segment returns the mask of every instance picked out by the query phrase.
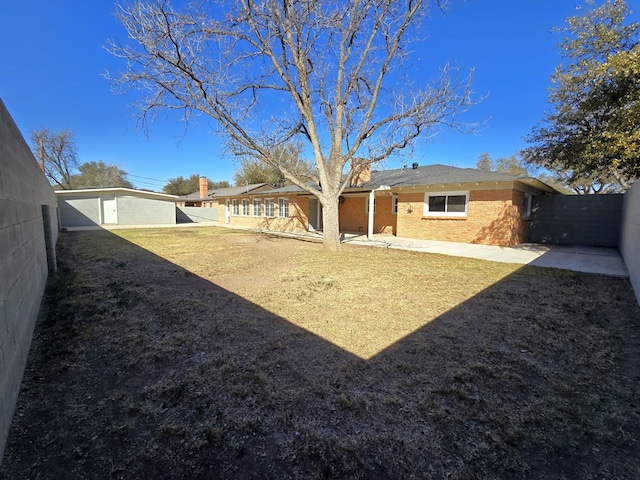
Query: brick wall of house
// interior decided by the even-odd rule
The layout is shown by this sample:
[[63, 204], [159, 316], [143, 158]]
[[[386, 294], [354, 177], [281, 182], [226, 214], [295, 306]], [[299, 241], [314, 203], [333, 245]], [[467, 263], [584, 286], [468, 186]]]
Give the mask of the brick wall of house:
[[[257, 196], [249, 198], [249, 216], [242, 215], [242, 203], [243, 197], [231, 197], [229, 207], [231, 213], [229, 225], [234, 226], [234, 225], [251, 228], [275, 231], [283, 231], [288, 232], [303, 233], [308, 230], [308, 198], [295, 195], [288, 195], [284, 196]], [[279, 198], [289, 198], [289, 216], [285, 218], [278, 216], [278, 202]], [[274, 203], [274, 217], [264, 217], [265, 210], [264, 203], [265, 198], [273, 199]], [[261, 199], [261, 216], [253, 216], [253, 199]], [[219, 221], [225, 222], [225, 199], [221, 199], [218, 206], [219, 210]], [[235, 198], [238, 202], [240, 215], [233, 215], [233, 201]]]
[[513, 189], [496, 189], [492, 190], [472, 190], [469, 194], [468, 213], [466, 217], [424, 217], [424, 192], [400, 194], [398, 198], [397, 236], [402, 237], [434, 240], [509, 246], [525, 241], [525, 223], [522, 219], [523, 193]]
[[523, 243], [529, 240], [530, 227], [531, 223], [531, 218], [526, 219], [523, 217], [524, 213], [524, 192], [517, 190], [512, 190], [512, 205], [514, 209], [513, 216], [514, 225], [513, 232], [512, 245]]
[[365, 211], [365, 205], [368, 200], [368, 197], [360, 196], [346, 196], [344, 203], [339, 205], [339, 228], [341, 232], [345, 232], [366, 233], [368, 220]]
[[[345, 196], [345, 202], [339, 205], [340, 225], [340, 231], [366, 234], [368, 227], [368, 215], [366, 209], [366, 205], [368, 202], [368, 196]], [[375, 202], [374, 229], [374, 233], [380, 233], [395, 234], [396, 226], [396, 215], [392, 214], [392, 195], [376, 195]]]
[[392, 206], [393, 196], [389, 194], [384, 195], [376, 195], [376, 207], [374, 219], [374, 233], [396, 234], [396, 215], [392, 213]]
[[225, 207], [226, 201], [224, 198], [220, 198], [214, 206], [218, 208], [218, 219], [219, 223], [224, 224], [226, 224], [226, 211]]

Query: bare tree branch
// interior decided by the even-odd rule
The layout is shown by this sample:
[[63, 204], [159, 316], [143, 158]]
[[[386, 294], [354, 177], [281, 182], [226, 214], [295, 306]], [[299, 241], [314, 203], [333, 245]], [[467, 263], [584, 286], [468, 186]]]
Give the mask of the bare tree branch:
[[[79, 165], [77, 158], [77, 147], [73, 132], [69, 130], [64, 130], [57, 132], [52, 132], [46, 128], [42, 128], [32, 132], [30, 137], [32, 150], [36, 159], [44, 161], [44, 173], [51, 183], [58, 185], [62, 189], [72, 189], [72, 178], [78, 169]], [[44, 159], [39, 159], [42, 153]]]
[[[257, 159], [278, 168], [286, 179], [318, 197], [325, 208], [334, 204], [352, 176], [355, 168], [360, 169], [410, 148], [419, 137], [432, 134], [437, 126], [460, 126], [455, 115], [471, 106], [470, 78], [463, 81], [451, 76], [452, 70], [445, 67], [440, 78], [428, 85], [405, 85], [400, 75], [419, 42], [421, 23], [428, 17], [430, 4], [443, 9], [445, 2], [436, 0], [345, 0], [338, 2], [326, 0], [224, 0], [194, 4], [177, 11], [168, 0], [155, 0], [117, 6], [117, 15], [133, 42], [130, 46], [110, 41], [106, 49], [127, 61], [127, 71], [112, 80], [117, 88], [138, 87], [151, 93], [139, 106], [145, 123], [157, 109], [177, 109], [183, 111], [186, 120], [195, 110], [213, 118], [225, 133], [233, 153]], [[291, 142], [304, 141], [315, 162], [315, 184], [282, 164], [275, 153]], [[337, 235], [337, 217], [325, 221], [325, 235]]]

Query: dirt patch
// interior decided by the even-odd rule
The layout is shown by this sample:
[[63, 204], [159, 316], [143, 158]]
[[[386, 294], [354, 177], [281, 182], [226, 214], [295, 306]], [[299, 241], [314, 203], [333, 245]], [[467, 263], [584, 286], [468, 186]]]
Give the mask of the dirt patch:
[[334, 256], [322, 251], [321, 245], [217, 228], [63, 233], [57, 246], [60, 269], [49, 285], [44, 317], [38, 324], [0, 477], [53, 479], [214, 478], [561, 478], [640, 478], [640, 419], [639, 310], [628, 280], [554, 270], [391, 250], [351, 247]]

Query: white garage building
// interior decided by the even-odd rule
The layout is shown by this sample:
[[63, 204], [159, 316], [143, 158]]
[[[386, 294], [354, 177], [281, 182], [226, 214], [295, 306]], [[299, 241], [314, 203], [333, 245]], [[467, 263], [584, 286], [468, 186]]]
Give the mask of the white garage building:
[[175, 204], [176, 196], [126, 188], [101, 188], [103, 189], [61, 190], [55, 192], [58, 200], [60, 227], [82, 227], [104, 225], [163, 225], [176, 223], [176, 208]]

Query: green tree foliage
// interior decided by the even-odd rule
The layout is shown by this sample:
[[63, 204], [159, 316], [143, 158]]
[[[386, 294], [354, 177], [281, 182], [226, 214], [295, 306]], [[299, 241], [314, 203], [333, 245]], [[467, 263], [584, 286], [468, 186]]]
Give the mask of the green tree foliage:
[[214, 190], [231, 187], [231, 185], [229, 181], [224, 180], [222, 181], [208, 181], [208, 186], [209, 190]]
[[51, 184], [60, 189], [69, 189], [73, 188], [71, 184], [72, 177], [77, 171], [79, 164], [77, 157], [77, 149], [75, 137], [71, 130], [62, 130], [58, 132], [53, 132], [46, 128], [42, 128], [32, 132], [30, 136], [32, 152], [43, 168], [45, 174]]
[[494, 160], [487, 152], [480, 155], [476, 164], [476, 168], [486, 171], [491, 171], [513, 175], [530, 176], [534, 176], [533, 168], [527, 165], [515, 155], [508, 157], [500, 157]]
[[494, 160], [489, 153], [482, 153], [478, 158], [476, 166], [479, 170], [490, 171], [512, 175], [533, 177], [554, 188], [559, 192], [567, 194], [573, 193], [556, 175], [545, 173], [538, 173], [538, 168], [533, 165], [527, 163], [516, 155], [508, 157], [500, 157]]
[[[199, 183], [200, 175], [196, 173], [189, 176], [190, 177], [185, 178], [181, 176], [169, 179], [168, 183], [163, 188], [163, 192], [172, 195], [187, 195], [199, 191]], [[230, 187], [230, 183], [227, 181], [221, 181], [215, 182], [208, 179], [208, 189], [210, 191], [222, 188]]]
[[491, 154], [484, 152], [486, 153], [482, 153], [478, 158], [478, 160], [476, 163], [476, 168], [480, 170], [487, 171], [493, 171], [493, 161], [490, 155]]
[[[418, 56], [424, 56], [425, 20], [447, 1], [443, 0], [341, 0], [221, 0], [217, 2], [173, 2], [169, 0], [147, 0], [118, 5], [116, 14], [128, 34], [130, 44], [109, 43], [109, 52], [123, 59], [127, 70], [112, 81], [120, 88], [139, 87], [149, 91], [139, 110], [145, 119], [159, 109], [183, 110], [187, 120], [193, 111], [209, 116], [228, 140], [229, 150], [240, 158], [252, 158], [277, 168], [285, 179], [318, 198], [323, 207], [324, 247], [332, 251], [340, 248], [338, 199], [355, 174], [370, 164], [410, 150], [418, 138], [428, 138], [439, 125], [469, 129], [457, 120], [457, 114], [472, 106], [470, 80], [445, 67], [436, 79], [424, 79], [425, 66], [418, 61]], [[312, 183], [306, 174], [301, 176], [280, 161], [278, 150], [292, 141], [302, 141], [315, 163]]]
[[101, 188], [116, 187], [133, 188], [133, 184], [126, 179], [127, 172], [114, 165], [108, 164], [101, 161], [97, 162], [92, 161], [81, 164], [78, 168], [79, 173], [72, 176], [70, 180], [71, 188], [75, 189], [90, 188]]
[[523, 156], [528, 163], [544, 167], [552, 172], [578, 193], [592, 193], [614, 191], [626, 188], [629, 181], [640, 176], [640, 49], [639, 42], [640, 24], [628, 21], [629, 11], [624, 0], [608, 0], [599, 7], [593, 9], [583, 16], [570, 17], [565, 31], [567, 35], [560, 45], [562, 55], [565, 59], [552, 76], [550, 100], [555, 109], [532, 132], [527, 139], [532, 145], [523, 151]]
[[[290, 185], [292, 183], [284, 175], [281, 170], [268, 163], [255, 158], [245, 157], [240, 160], [238, 168], [234, 175], [234, 181], [236, 185], [240, 185], [262, 183], [267, 183], [276, 186]], [[313, 165], [302, 159], [302, 150], [303, 148], [301, 143], [290, 143], [284, 146], [277, 147], [273, 154], [283, 166], [300, 178], [307, 178], [310, 182], [314, 177], [314, 170]]]

